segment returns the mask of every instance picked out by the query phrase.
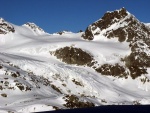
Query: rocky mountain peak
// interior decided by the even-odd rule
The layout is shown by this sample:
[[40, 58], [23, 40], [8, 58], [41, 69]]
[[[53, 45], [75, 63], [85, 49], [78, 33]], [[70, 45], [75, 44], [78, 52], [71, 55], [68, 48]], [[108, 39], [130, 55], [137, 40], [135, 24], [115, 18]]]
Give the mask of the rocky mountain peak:
[[118, 22], [122, 19], [126, 17], [126, 16], [131, 14], [128, 12], [126, 12], [128, 11], [124, 8], [119, 9], [121, 10], [117, 10], [110, 12], [110, 11], [105, 13], [102, 18], [93, 23], [87, 27], [84, 34], [83, 33], [83, 37], [84, 39], [93, 40], [95, 34], [96, 35], [100, 34], [101, 31], [108, 28], [113, 24]]
[[85, 31], [85, 32], [82, 36], [84, 39], [93, 40], [95, 36], [100, 35], [106, 36], [108, 38], [118, 38], [118, 41], [123, 42], [123, 41], [127, 41], [128, 42], [132, 40], [136, 37], [145, 37], [149, 36], [150, 32], [150, 30], [146, 25], [142, 23], [131, 14], [124, 8], [119, 9], [121, 10], [116, 10], [112, 12], [109, 12], [105, 13], [103, 17], [97, 21], [90, 25], [89, 25]]
[[27, 26], [28, 27], [32, 30], [37, 33], [45, 33], [45, 31], [34, 23], [28, 22], [22, 26]]
[[103, 17], [98, 21], [92, 24], [94, 25], [95, 23], [95, 25], [100, 27], [101, 29], [102, 30], [107, 28], [114, 23], [119, 21], [121, 19], [125, 18], [128, 14], [128, 13], [125, 8], [122, 8], [122, 9], [111, 12], [109, 12], [105, 13]]
[[15, 30], [13, 26], [7, 22], [2, 18], [0, 18], [0, 34], [6, 34], [10, 32], [15, 32]]

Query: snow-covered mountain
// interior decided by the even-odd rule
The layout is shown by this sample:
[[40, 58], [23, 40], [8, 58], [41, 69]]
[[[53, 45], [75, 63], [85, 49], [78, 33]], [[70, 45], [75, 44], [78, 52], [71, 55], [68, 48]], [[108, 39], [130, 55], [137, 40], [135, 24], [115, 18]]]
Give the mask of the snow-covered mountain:
[[0, 112], [33, 112], [60, 109], [66, 109], [84, 107], [90, 107], [104, 105], [124, 105], [131, 104], [129, 105], [142, 104], [150, 104], [150, 49], [150, 28], [137, 19], [124, 8], [111, 12], [107, 12], [102, 18], [87, 27], [84, 33], [82, 32], [77, 33], [67, 32], [63, 32], [52, 34], [45, 33], [41, 28], [34, 24], [28, 23], [22, 26], [18, 26], [5, 21], [4, 19], [0, 19], [0, 101]]
[[14, 27], [2, 18], [0, 18], [0, 34], [6, 34], [10, 32], [15, 32]]
[[139, 21], [135, 16], [131, 14], [124, 8], [122, 8], [122, 9], [111, 12], [109, 12], [105, 13], [103, 17], [95, 22], [88, 26], [85, 32], [85, 34], [83, 34], [83, 37], [84, 39], [93, 40], [95, 39], [95, 41], [98, 36], [98, 39], [101, 35], [106, 37], [109, 38], [118, 38], [118, 41], [122, 42], [125, 41], [129, 42], [136, 37], [142, 37], [140, 38], [147, 37], [150, 33], [150, 29], [145, 24]]
[[[111, 12], [109, 12], [105, 13], [103, 17], [99, 20], [88, 26], [85, 32], [82, 36], [84, 39], [91, 40], [99, 40], [104, 39], [101, 37], [104, 37], [105, 41], [107, 39], [111, 39], [115, 38], [116, 39], [120, 42], [128, 42], [131, 50], [131, 54], [122, 59], [125, 63], [125, 65], [129, 70], [129, 72], [132, 78], [137, 78], [135, 77], [140, 76], [143, 74], [147, 74], [147, 67], [150, 67], [150, 47], [149, 49], [150, 43], [150, 28], [146, 25], [138, 20], [135, 16], [131, 14], [124, 8], [122, 8], [122, 9]], [[98, 69], [101, 73], [103, 73], [102, 68]], [[112, 75], [111, 70], [110, 70], [108, 75]], [[110, 68], [110, 66], [104, 66], [106, 69], [106, 67]], [[105, 74], [106, 74], [105, 70], [104, 73]]]
[[41, 34], [45, 34], [46, 32], [41, 28], [34, 23], [27, 22], [27, 23], [22, 26], [24, 26], [28, 27], [30, 29], [36, 34], [40, 35]]

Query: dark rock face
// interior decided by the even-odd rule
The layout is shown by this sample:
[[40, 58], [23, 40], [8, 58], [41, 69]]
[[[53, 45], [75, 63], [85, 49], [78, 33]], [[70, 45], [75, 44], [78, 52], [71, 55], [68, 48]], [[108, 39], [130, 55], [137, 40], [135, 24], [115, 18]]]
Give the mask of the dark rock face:
[[96, 106], [92, 103], [87, 101], [86, 102], [79, 99], [77, 96], [73, 95], [66, 95], [64, 98], [66, 102], [64, 105], [65, 107], [73, 109], [74, 108], [81, 108], [92, 107]]
[[131, 16], [131, 17], [124, 20], [124, 23], [128, 23], [123, 27], [119, 27], [118, 29], [114, 30], [113, 29], [108, 31], [104, 34], [106, 37], [111, 38], [118, 37], [118, 41], [122, 42], [125, 41], [129, 42], [135, 40], [135, 39], [139, 39], [143, 38], [143, 39], [150, 36], [150, 29], [144, 25], [145, 24], [139, 22], [135, 17]]
[[91, 31], [91, 27], [87, 27], [84, 34], [82, 36], [83, 38], [89, 40], [93, 40], [94, 36], [92, 32]]
[[102, 66], [96, 69], [96, 71], [102, 74], [103, 75], [108, 75], [122, 77], [127, 77], [127, 74], [124, 67], [119, 65], [119, 64], [112, 65], [110, 64], [103, 64]]
[[3, 68], [0, 64], [0, 69], [2, 69]]
[[107, 35], [108, 38], [117, 37], [118, 37], [118, 41], [121, 42], [125, 41], [126, 39], [126, 34], [124, 30], [121, 28], [117, 28], [119, 29], [109, 31], [104, 35]]
[[124, 18], [128, 15], [126, 10], [127, 9], [123, 8], [122, 9], [118, 11], [110, 12], [105, 13], [101, 20], [98, 21], [92, 24], [93, 25], [100, 27], [101, 30], [105, 29], [109, 27], [111, 26], [109, 25], [113, 25], [111, 24], [115, 23], [119, 21], [116, 21]]
[[121, 19], [125, 18], [128, 14], [125, 8], [123, 8], [118, 11], [110, 12], [105, 13], [103, 17], [99, 20], [94, 23], [88, 27], [86, 28], [85, 32], [82, 36], [84, 39], [93, 40], [95, 34], [96, 35], [100, 33], [98, 32], [97, 32], [94, 34], [91, 32], [98, 28], [99, 28], [101, 32], [102, 30], [107, 28], [111, 26], [113, 24], [117, 22]]
[[15, 32], [15, 31], [14, 27], [5, 21], [4, 19], [0, 18], [0, 34], [6, 34], [10, 32]]
[[87, 65], [91, 63], [93, 59], [92, 56], [79, 48], [67, 47], [63, 47], [65, 48], [61, 48], [57, 50], [56, 50], [54, 55], [59, 59], [62, 59], [63, 62], [70, 64], [85, 65]]
[[150, 38], [141, 40], [140, 39], [132, 41], [131, 43], [130, 41], [131, 52], [132, 53], [128, 56], [124, 58], [125, 63], [126, 67], [130, 70], [130, 74], [133, 79], [137, 77], [142, 75], [143, 74], [147, 74], [147, 68], [150, 67], [150, 54], [148, 54], [150, 50]]
[[[146, 26], [146, 25], [142, 23], [134, 17], [134, 16], [127, 12], [125, 8], [122, 8], [122, 9], [111, 12], [109, 12], [105, 13], [103, 17], [99, 20], [90, 25], [86, 28], [85, 33], [81, 36], [85, 39], [89, 40], [93, 40], [95, 35], [96, 35], [100, 34], [102, 30], [109, 28], [110, 26], [115, 24], [116, 28], [112, 28], [108, 30], [104, 33], [102, 35], [106, 36], [108, 38], [112, 38], [117, 37], [119, 42], [127, 41], [128, 42], [132, 41], [133, 39], [138, 37], [142, 38], [150, 36], [150, 28]], [[99, 29], [99, 31], [94, 31], [97, 29]]]

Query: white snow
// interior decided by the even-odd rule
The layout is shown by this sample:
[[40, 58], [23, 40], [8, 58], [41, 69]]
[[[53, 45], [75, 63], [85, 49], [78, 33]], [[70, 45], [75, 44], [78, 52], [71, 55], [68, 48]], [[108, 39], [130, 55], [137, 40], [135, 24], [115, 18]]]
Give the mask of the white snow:
[[[49, 34], [36, 32], [36, 35], [29, 27], [25, 26], [19, 26], [13, 25], [16, 31], [15, 33], [11, 33], [4, 35], [0, 34], [0, 64], [4, 66], [0, 71], [0, 81], [8, 81], [9, 85], [5, 87], [7, 88], [0, 91], [0, 108], [0, 112], [14, 111], [15, 112], [33, 112], [50, 110], [54, 110], [53, 106], [58, 106], [64, 109], [66, 108], [62, 105], [66, 102], [63, 99], [64, 94], [73, 94], [79, 96], [83, 94], [88, 97], [84, 100], [89, 100], [97, 105], [126, 104], [133, 104], [134, 101], [138, 101], [144, 104], [150, 104], [150, 82], [142, 83], [140, 77], [134, 80], [129, 77], [128, 79], [122, 78], [118, 78], [105, 76], [98, 73], [92, 68], [85, 66], [69, 65], [60, 61], [54, 56], [49, 53], [52, 52], [59, 48], [67, 46], [73, 46], [79, 48], [91, 54], [98, 63], [100, 65], [107, 63], [113, 64], [117, 63], [121, 64], [120, 59], [130, 54], [130, 49], [127, 42], [120, 43], [115, 39], [108, 39], [100, 34], [99, 37], [95, 38], [94, 41], [86, 41], [81, 38], [82, 33], [64, 33], [63, 35]], [[21, 91], [16, 85], [15, 80], [17, 80], [25, 86], [32, 87], [30, 91]], [[56, 86], [60, 89], [63, 94], [61, 94], [56, 91], [49, 86], [45, 86], [46, 82], [45, 78], [49, 81], [47, 82]], [[14, 78], [10, 75], [15, 72], [19, 72], [21, 77]], [[84, 86], [76, 85], [73, 81], [72, 83], [73, 78]], [[3, 93], [7, 94], [7, 97], [1, 96]], [[14, 89], [8, 89], [8, 87], [14, 87]], [[148, 73], [146, 76], [150, 76]], [[0, 83], [0, 87], [1, 85], [4, 83]], [[32, 81], [37, 80], [38, 82]], [[118, 25], [114, 25], [118, 27]], [[148, 72], [150, 73], [149, 69]]]
[[150, 23], [143, 23], [147, 26], [150, 27]]

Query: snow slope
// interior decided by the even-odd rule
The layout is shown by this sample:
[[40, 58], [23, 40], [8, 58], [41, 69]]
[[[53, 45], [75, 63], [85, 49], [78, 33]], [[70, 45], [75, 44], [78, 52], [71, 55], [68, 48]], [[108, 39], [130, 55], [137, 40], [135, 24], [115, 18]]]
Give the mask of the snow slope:
[[[97, 67], [100, 65], [108, 63], [112, 65], [118, 63], [123, 66], [123, 62], [119, 59], [123, 58], [131, 53], [128, 42], [124, 42], [120, 43], [118, 39], [112, 38], [113, 39], [108, 39], [102, 35], [100, 40], [96, 39], [92, 41], [85, 40], [81, 37], [83, 33], [65, 33], [61, 35], [43, 33], [35, 32], [26, 26], [18, 26], [11, 24], [14, 27], [15, 31], [14, 33], [10, 32], [6, 34], [0, 34], [0, 102], [0, 112], [4, 113], [9, 111], [14, 112], [34, 112], [41, 111], [54, 110], [57, 108], [61, 109], [65, 109], [72, 108], [65, 105], [67, 103], [66, 99], [68, 95], [73, 95], [80, 99], [78, 101], [87, 102], [92, 102], [95, 106], [106, 105], [111, 105], [113, 104], [118, 105], [131, 104], [129, 105], [138, 104], [150, 104], [150, 82], [147, 82], [150, 77], [150, 70], [148, 67], [148, 74], [143, 75], [133, 80], [130, 76], [127, 78], [122, 78], [102, 75], [94, 70], [95, 69], [86, 65], [82, 66], [76, 65], [71, 65], [63, 62], [55, 57], [54, 54], [49, 54], [58, 49], [66, 46], [80, 48], [88, 53], [90, 53], [97, 62], [95, 65]], [[143, 79], [146, 82], [142, 82]]]
[[150, 28], [150, 23], [144, 23], [144, 24]]

